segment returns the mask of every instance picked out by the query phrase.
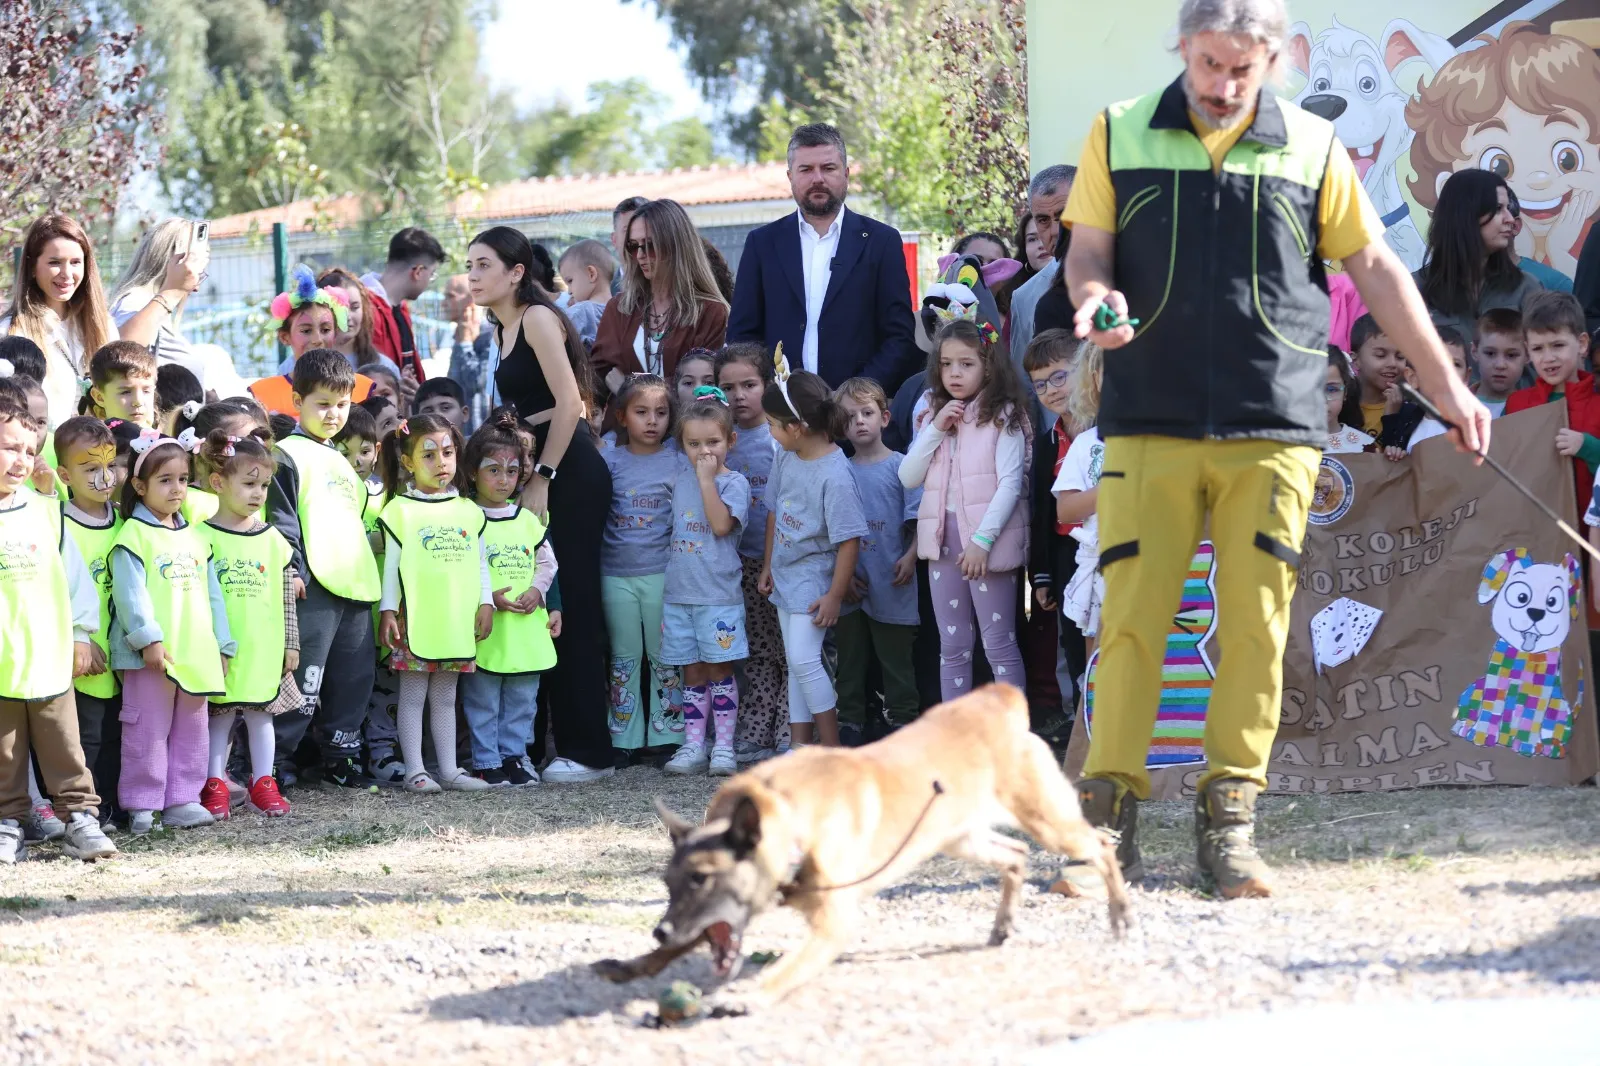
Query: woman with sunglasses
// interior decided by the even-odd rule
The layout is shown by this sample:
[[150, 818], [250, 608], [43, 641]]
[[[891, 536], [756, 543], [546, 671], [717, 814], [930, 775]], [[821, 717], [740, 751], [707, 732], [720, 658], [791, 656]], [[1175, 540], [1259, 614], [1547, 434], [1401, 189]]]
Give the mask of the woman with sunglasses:
[[1426, 263], [1413, 276], [1436, 325], [1454, 327], [1464, 338], [1475, 339], [1477, 318], [1493, 308], [1520, 309], [1527, 294], [1543, 289], [1539, 281], [1519, 267], [1513, 245], [1518, 224], [1509, 187], [1503, 178], [1487, 170], [1468, 169], [1453, 174], [1441, 189], [1430, 225]]
[[680, 357], [693, 348], [718, 349], [723, 345], [729, 307], [719, 290], [701, 240], [686, 212], [677, 202], [663, 199], [647, 202], [635, 212], [627, 227], [623, 289], [608, 305], [600, 320], [591, 354], [596, 373], [613, 395], [632, 374], [650, 373], [672, 381]]

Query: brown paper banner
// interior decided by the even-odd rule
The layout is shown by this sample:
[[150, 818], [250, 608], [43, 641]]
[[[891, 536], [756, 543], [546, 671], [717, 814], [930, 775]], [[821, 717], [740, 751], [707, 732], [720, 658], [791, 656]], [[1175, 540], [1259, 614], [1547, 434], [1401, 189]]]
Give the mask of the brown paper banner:
[[[1271, 792], [1290, 793], [1388, 790], [1429, 785], [1575, 784], [1595, 775], [1599, 762], [1585, 606], [1589, 595], [1579, 573], [1581, 550], [1488, 466], [1474, 466], [1444, 438], [1434, 438], [1398, 464], [1372, 454], [1325, 456], [1306, 540], [1284, 665], [1284, 700], [1268, 773]], [[1578, 528], [1571, 461], [1556, 455], [1553, 438], [1565, 424], [1565, 406], [1556, 404], [1494, 421], [1492, 455]], [[1185, 752], [1183, 682], [1175, 679], [1166, 693], [1150, 768], [1153, 799], [1192, 794], [1205, 765], [1201, 752]], [[1081, 714], [1066, 758], [1069, 775], [1080, 774], [1094, 720]], [[1354, 656], [1318, 671], [1314, 660], [1313, 619], [1324, 632], [1324, 651], [1359, 647]], [[1343, 626], [1324, 610], [1343, 599], [1383, 612], [1360, 646], [1369, 611], [1346, 605]], [[1229, 623], [1221, 613], [1199, 650], [1201, 660], [1220, 664], [1215, 633]], [[1183, 677], [1180, 655], [1195, 656], [1174, 637], [1167, 675]]]

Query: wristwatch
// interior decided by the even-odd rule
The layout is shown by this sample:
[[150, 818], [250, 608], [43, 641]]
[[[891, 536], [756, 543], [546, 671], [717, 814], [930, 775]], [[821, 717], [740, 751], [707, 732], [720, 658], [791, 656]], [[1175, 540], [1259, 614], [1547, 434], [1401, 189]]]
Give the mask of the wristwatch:
[[544, 478], [548, 482], [554, 482], [558, 472], [557, 468], [541, 463], [536, 463], [533, 468], [533, 473], [537, 476]]

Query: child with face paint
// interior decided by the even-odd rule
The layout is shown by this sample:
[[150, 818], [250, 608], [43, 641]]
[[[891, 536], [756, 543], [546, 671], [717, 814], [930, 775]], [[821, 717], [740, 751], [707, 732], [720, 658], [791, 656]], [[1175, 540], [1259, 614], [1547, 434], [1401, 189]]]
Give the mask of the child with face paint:
[[[390, 498], [379, 520], [386, 537], [380, 610], [379, 641], [391, 651], [391, 667], [399, 678], [398, 731], [406, 772], [404, 788], [412, 793], [437, 793], [443, 788], [465, 791], [486, 790], [492, 784], [462, 770], [456, 763], [455, 701], [458, 676], [474, 671], [478, 642], [491, 636], [495, 607], [483, 537], [486, 521], [483, 512], [460, 492], [465, 485], [459, 461], [464, 442], [455, 426], [439, 416], [418, 415], [403, 421], [383, 442], [380, 462]], [[425, 770], [422, 757], [422, 711], [427, 702], [439, 780]]]
[[516, 496], [532, 475], [532, 463], [524, 454], [515, 410], [504, 406], [494, 411], [465, 445], [466, 478], [487, 521], [483, 535], [496, 613], [490, 636], [478, 644], [476, 670], [462, 677], [464, 711], [471, 735], [473, 766], [477, 777], [494, 787], [533, 785], [540, 781], [528, 755], [542, 672], [556, 663], [553, 639], [560, 634], [561, 620], [556, 558], [547, 538], [547, 525], [541, 518], [520, 506]]
[[101, 420], [79, 415], [62, 423], [55, 431], [56, 473], [65, 489], [61, 505], [65, 528], [84, 560], [99, 602], [100, 627], [92, 636], [88, 668], [74, 680], [80, 738], [87, 767], [91, 770], [97, 794], [102, 797], [99, 817], [108, 824], [117, 814], [115, 799], [120, 772], [121, 692], [118, 677], [109, 667], [107, 639], [110, 627], [111, 584], [108, 556], [122, 521], [111, 501], [120, 484], [116, 469], [116, 445], [111, 431]]

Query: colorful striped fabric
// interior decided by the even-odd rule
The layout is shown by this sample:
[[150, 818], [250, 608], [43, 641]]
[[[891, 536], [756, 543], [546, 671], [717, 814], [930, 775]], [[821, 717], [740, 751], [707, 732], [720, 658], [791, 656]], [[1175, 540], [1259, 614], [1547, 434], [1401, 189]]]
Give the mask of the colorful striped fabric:
[[[1216, 671], [1206, 652], [1216, 628], [1215, 555], [1211, 542], [1203, 541], [1192, 560], [1180, 607], [1168, 635], [1162, 670], [1162, 687], [1155, 728], [1147, 758], [1147, 767], [1204, 763], [1203, 738], [1205, 716]], [[1089, 664], [1085, 688], [1084, 727], [1092, 737], [1098, 649]]]

